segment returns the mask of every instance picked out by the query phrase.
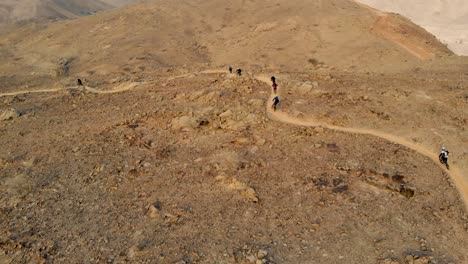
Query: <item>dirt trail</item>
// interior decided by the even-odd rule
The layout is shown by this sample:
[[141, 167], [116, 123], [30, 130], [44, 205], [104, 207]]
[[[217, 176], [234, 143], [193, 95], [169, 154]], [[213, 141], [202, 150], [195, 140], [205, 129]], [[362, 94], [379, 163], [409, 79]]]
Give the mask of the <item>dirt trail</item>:
[[[138, 86], [141, 83], [124, 83], [115, 87], [111, 90], [100, 90], [88, 86], [84, 86], [84, 89], [90, 92], [98, 94], [109, 94], [121, 92], [125, 91], [130, 90]], [[64, 91], [81, 89], [79, 88], [81, 87], [74, 86], [76, 87], [58, 88], [45, 89], [29, 90], [25, 90], [21, 91], [4, 93], [0, 93], [0, 97], [8, 96], [12, 96], [33, 93], [47, 93]]]
[[8, 96], [12, 96], [25, 94], [34, 93], [47, 93], [52, 92], [65, 91], [65, 89], [59, 88], [54, 88], [50, 89], [46, 89], [30, 90], [20, 91], [4, 93], [0, 93], [0, 97]]
[[192, 72], [180, 75], [170, 77], [166, 80], [174, 80], [176, 79], [188, 77], [193, 75], [195, 76], [198, 74], [205, 74], [222, 73], [226, 73], [226, 70], [220, 69], [207, 69], [209, 70], [205, 70], [198, 72]]
[[[280, 110], [274, 111], [271, 107], [271, 103], [275, 94], [272, 93], [267, 103], [266, 109], [269, 117], [274, 120], [294, 125], [310, 127], [321, 127], [332, 130], [350, 133], [375, 136], [406, 147], [415, 151], [429, 158], [450, 175], [458, 190], [459, 191], [467, 209], [468, 209], [468, 188], [467, 184], [458, 168], [452, 165], [450, 170], [448, 170], [439, 162], [437, 153], [435, 153], [421, 146], [409, 141], [404, 138], [370, 129], [358, 128], [350, 128], [331, 125], [308, 119], [302, 119], [291, 117], [287, 113], [279, 111]], [[265, 76], [256, 76], [255, 78], [270, 85], [270, 79]]]
[[141, 83], [124, 83], [115, 87], [111, 90], [98, 90], [98, 89], [86, 86], [85, 89], [93, 93], [100, 94], [109, 94], [121, 92], [130, 90], [138, 86]]
[[[450, 170], [446, 170], [444, 166], [439, 162], [437, 154], [421, 146], [411, 142], [401, 137], [369, 129], [359, 128], [350, 128], [331, 125], [308, 119], [302, 119], [291, 117], [287, 113], [279, 111], [273, 111], [271, 107], [271, 102], [274, 96], [273, 92], [268, 101], [266, 106], [267, 114], [271, 119], [294, 125], [310, 127], [321, 127], [333, 130], [350, 133], [375, 136], [406, 147], [411, 149], [429, 158], [438, 165], [450, 175], [457, 188], [461, 195], [467, 209], [468, 209], [468, 187], [459, 169], [452, 165]], [[99, 94], [107, 94], [116, 93], [129, 90], [137, 87], [140, 83], [126, 83], [118, 86], [111, 90], [99, 90], [86, 86], [85, 89], [91, 92]], [[67, 89], [57, 88], [53, 89], [32, 90], [13, 92], [0, 94], [0, 97], [5, 96], [10, 96], [31, 93], [52, 92], [65, 91]], [[225, 73], [227, 71], [220, 69], [215, 69], [213, 70], [206, 70], [195, 73], [191, 73], [169, 78], [169, 80], [186, 77], [195, 74]], [[256, 79], [269, 85], [270, 85], [270, 77], [260, 75], [253, 77]], [[67, 88], [70, 89], [77, 89], [78, 87]]]

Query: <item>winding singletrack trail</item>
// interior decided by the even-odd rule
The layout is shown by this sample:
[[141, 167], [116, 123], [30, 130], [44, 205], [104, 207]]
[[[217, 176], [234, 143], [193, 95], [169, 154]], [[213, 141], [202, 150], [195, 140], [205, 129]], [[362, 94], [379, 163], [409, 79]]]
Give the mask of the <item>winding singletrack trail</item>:
[[[461, 196], [467, 210], [468, 210], [468, 186], [462, 174], [455, 166], [451, 165], [449, 171], [439, 162], [437, 153], [435, 153], [427, 149], [422, 146], [409, 141], [404, 138], [374, 130], [361, 128], [352, 128], [336, 126], [323, 123], [308, 119], [301, 119], [290, 116], [286, 113], [278, 110], [274, 112], [271, 106], [272, 101], [275, 95], [272, 93], [267, 103], [266, 110], [270, 119], [281, 122], [294, 125], [308, 127], [321, 127], [332, 130], [349, 133], [367, 135], [381, 138], [396, 144], [404, 146], [430, 159], [442, 168], [446, 173], [450, 175]], [[255, 76], [255, 79], [270, 85], [270, 79], [265, 76]]]
[[[274, 120], [293, 125], [308, 127], [321, 127], [332, 130], [349, 133], [367, 135], [381, 138], [396, 144], [404, 146], [430, 159], [441, 167], [452, 179], [461, 196], [467, 210], [468, 210], [468, 186], [462, 174], [455, 166], [451, 165], [451, 169], [449, 171], [439, 162], [437, 154], [427, 149], [422, 146], [409, 141], [401, 137], [386, 133], [374, 130], [362, 128], [353, 128], [330, 125], [328, 124], [309, 119], [301, 119], [289, 116], [287, 113], [279, 111], [280, 110], [274, 111], [271, 107], [271, 102], [275, 95], [272, 93], [268, 101], [267, 100], [266, 110], [268, 117]], [[84, 87], [87, 91], [98, 94], [109, 94], [121, 92], [133, 89], [141, 83], [123, 83], [110, 90], [100, 90], [90, 87]], [[65, 89], [61, 88], [30, 90], [6, 93], [1, 93], [0, 97], [5, 96], [10, 96], [33, 93], [46, 93], [64, 91], [72, 89], [77, 89], [80, 87], [71, 87]], [[172, 80], [189, 76], [193, 74], [201, 74], [226, 73], [226, 71], [221, 69], [216, 69], [212, 70], [206, 70], [195, 73], [184, 74], [182, 75], [168, 78], [168, 80]], [[270, 85], [270, 78], [263, 75], [256, 75], [255, 79]]]
[[32, 90], [28, 90], [12, 92], [4, 93], [0, 93], [0, 97], [9, 96], [13, 96], [25, 94], [34, 93], [49, 93], [54, 92], [65, 91], [65, 89], [59, 88], [53, 88], [51, 89], [44, 89]]
[[[110, 90], [101, 90], [91, 87], [87, 86], [83, 86], [86, 91], [97, 94], [110, 94], [117, 93], [134, 89], [142, 83], [132, 82], [130, 83], [122, 83]], [[0, 97], [21, 95], [25, 94], [36, 93], [50, 93], [64, 91], [80, 89], [81, 88], [77, 86], [73, 86], [75, 87], [59, 88], [42, 89], [32, 90], [28, 90], [18, 91], [14, 92], [0, 93]], [[210, 70], [206, 70], [194, 73], [189, 73], [181, 75], [167, 78], [169, 80], [173, 80], [175, 79], [187, 77], [194, 74], [207, 74], [220, 73], [224, 73], [227, 71], [220, 69], [214, 69]]]
[[91, 87], [85, 86], [85, 89], [93, 93], [100, 94], [108, 94], [117, 93], [125, 91], [131, 90], [137, 87], [140, 83], [123, 83], [119, 85], [110, 90], [99, 90]]
[[[101, 90], [87, 86], [83, 86], [84, 89], [92, 93], [99, 94], [109, 94], [121, 92], [131, 90], [137, 87], [140, 83], [123, 83], [110, 90]], [[75, 86], [74, 87], [60, 88], [43, 89], [31, 90], [26, 90], [14, 92], [0, 93], [0, 97], [9, 96], [13, 96], [25, 94], [36, 93], [48, 93], [64, 91], [75, 90], [81, 89], [81, 87]]]

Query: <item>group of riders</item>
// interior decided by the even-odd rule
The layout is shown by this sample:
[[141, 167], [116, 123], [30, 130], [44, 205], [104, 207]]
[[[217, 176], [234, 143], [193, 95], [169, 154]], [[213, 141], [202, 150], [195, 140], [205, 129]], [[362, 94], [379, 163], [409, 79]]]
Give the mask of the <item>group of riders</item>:
[[[236, 74], [239, 76], [243, 75], [242, 74], [242, 70], [240, 68], [236, 70]], [[230, 64], [228, 69], [231, 74], [233, 73], [233, 68]]]
[[[273, 101], [272, 107], [275, 112], [280, 101], [279, 97], [275, 94], [277, 94], [278, 85], [276, 81], [276, 77], [272, 75], [271, 79], [272, 85], [272, 89], [275, 96], [272, 101]], [[446, 166], [447, 169], [449, 169], [448, 159], [449, 153], [449, 151], [444, 147], [443, 147], [440, 154], [439, 155], [439, 161]], [[242, 70], [237, 68], [236, 73], [240, 77], [242, 73]], [[229, 66], [229, 71], [232, 75], [233, 69], [231, 65], [229, 65]]]
[[276, 96], [277, 92], [278, 85], [277, 85], [276, 81], [276, 77], [274, 76], [271, 77], [272, 84], [272, 88], [275, 95], [275, 97], [273, 99], [273, 103], [272, 107], [275, 112], [277, 108], [277, 106], [279, 102], [280, 101], [278, 96]]
[[[272, 88], [275, 95], [275, 96], [272, 101], [273, 101], [272, 107], [275, 112], [277, 109], [278, 103], [279, 105], [280, 100], [278, 96], [276, 96], [278, 86], [276, 82], [276, 77], [274, 76], [271, 77], [272, 84]], [[243, 75], [242, 74], [242, 70], [240, 68], [236, 70], [236, 74], [239, 76]], [[230, 74], [234, 73], [233, 72], [233, 68], [230, 64], [228, 68]]]

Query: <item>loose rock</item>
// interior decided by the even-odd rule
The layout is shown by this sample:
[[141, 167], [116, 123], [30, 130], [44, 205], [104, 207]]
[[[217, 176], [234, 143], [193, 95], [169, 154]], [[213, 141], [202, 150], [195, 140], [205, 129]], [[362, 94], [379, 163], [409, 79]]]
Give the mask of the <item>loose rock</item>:
[[182, 116], [178, 118], [175, 118], [172, 122], [172, 128], [176, 130], [185, 130], [185, 131], [194, 129], [194, 128], [198, 127], [199, 123], [198, 124], [197, 119], [189, 116]]
[[0, 121], [8, 121], [17, 118], [21, 116], [20, 112], [13, 108], [10, 108], [6, 110], [0, 115]]
[[147, 214], [148, 216], [153, 219], [161, 217], [160, 216], [160, 210], [153, 205], [151, 205], [148, 207]]

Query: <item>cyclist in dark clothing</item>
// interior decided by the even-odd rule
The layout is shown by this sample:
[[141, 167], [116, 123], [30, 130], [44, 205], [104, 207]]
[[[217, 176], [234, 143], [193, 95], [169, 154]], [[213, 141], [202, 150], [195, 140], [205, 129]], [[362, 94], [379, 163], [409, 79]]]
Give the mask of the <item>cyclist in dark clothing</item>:
[[444, 147], [443, 147], [440, 154], [439, 155], [439, 161], [446, 166], [447, 169], [449, 169], [448, 159], [449, 153], [449, 151]]
[[275, 96], [273, 100], [273, 103], [272, 107], [274, 110], [275, 112], [277, 108], [277, 106], [280, 101], [278, 96]]

